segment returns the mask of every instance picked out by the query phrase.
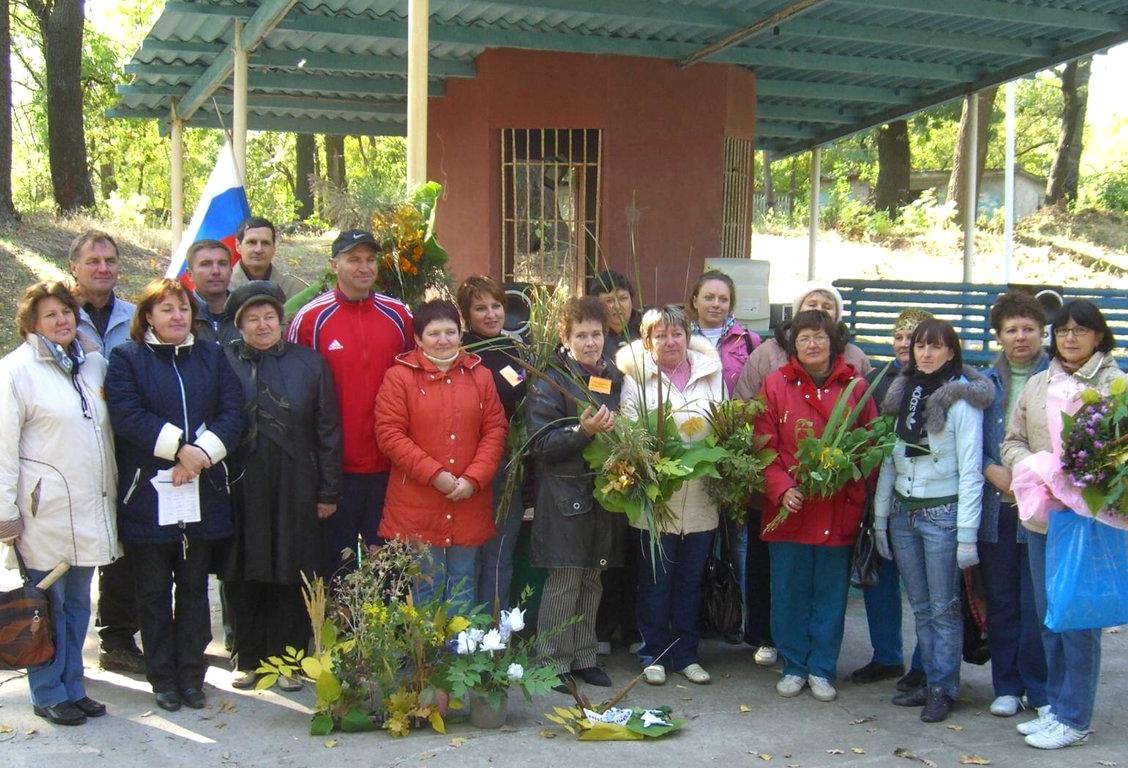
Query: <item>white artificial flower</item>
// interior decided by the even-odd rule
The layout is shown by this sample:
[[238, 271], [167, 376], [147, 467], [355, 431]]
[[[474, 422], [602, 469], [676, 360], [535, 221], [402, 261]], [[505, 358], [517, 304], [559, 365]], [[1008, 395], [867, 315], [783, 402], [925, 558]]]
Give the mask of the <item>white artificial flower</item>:
[[468, 630], [470, 639], [475, 646], [480, 645], [485, 634], [486, 634], [485, 630], [478, 628], [473, 628]]
[[478, 642], [473, 639], [470, 633], [466, 631], [462, 631], [457, 634], [455, 650], [457, 654], [465, 655], [474, 652], [477, 648]]
[[511, 663], [507, 670], [507, 678], [512, 681], [523, 680], [524, 672], [522, 665], [515, 663]]
[[516, 607], [509, 611], [502, 611], [501, 616], [501, 624], [513, 632], [519, 632], [525, 628], [525, 624], [524, 615], [525, 611]]
[[662, 712], [657, 710], [647, 710], [642, 713], [641, 719], [643, 727], [660, 726], [669, 726], [672, 724], [665, 720]]
[[487, 652], [500, 651], [506, 649], [506, 644], [503, 640], [498, 629], [492, 629], [484, 634], [480, 644], [480, 649]]

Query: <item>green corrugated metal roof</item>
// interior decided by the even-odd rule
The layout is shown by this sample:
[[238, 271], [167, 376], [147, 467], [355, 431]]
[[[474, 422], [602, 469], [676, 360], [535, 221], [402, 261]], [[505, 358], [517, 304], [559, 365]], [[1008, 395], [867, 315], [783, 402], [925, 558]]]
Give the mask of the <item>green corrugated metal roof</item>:
[[[448, 77], [474, 77], [476, 56], [491, 47], [645, 56], [679, 60], [722, 38], [800, 5], [802, 10], [707, 59], [744, 66], [758, 73], [757, 147], [782, 154], [799, 151], [967, 93], [1128, 40], [1128, 2], [1118, 0], [755, 0], [513, 0], [507, 2], [431, 0], [431, 94], [439, 96]], [[135, 81], [122, 87], [113, 116], [167, 120], [172, 99], [208, 93], [198, 83], [231, 45], [236, 21], [254, 23], [279, 10], [285, 12], [250, 55], [249, 125], [251, 129], [356, 134], [402, 134], [405, 130], [406, 0], [171, 0], [126, 68]], [[209, 94], [188, 125], [219, 125]], [[220, 112], [230, 112], [229, 78], [213, 95]]]

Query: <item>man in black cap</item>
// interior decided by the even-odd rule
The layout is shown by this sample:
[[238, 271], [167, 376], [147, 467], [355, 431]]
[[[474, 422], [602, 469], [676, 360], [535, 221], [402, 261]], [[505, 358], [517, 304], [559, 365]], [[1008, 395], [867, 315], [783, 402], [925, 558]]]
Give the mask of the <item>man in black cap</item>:
[[333, 243], [330, 264], [337, 277], [336, 286], [305, 305], [292, 319], [286, 339], [319, 351], [332, 371], [340, 409], [343, 439], [343, 477], [338, 511], [329, 520], [331, 531], [327, 534], [326, 570], [331, 574], [341, 565], [341, 550], [354, 550], [360, 535], [367, 544], [376, 543], [391, 462], [377, 448], [374, 426], [376, 396], [387, 369], [393, 364], [396, 356], [415, 347], [410, 311], [401, 301], [372, 291], [378, 275], [380, 248], [372, 233], [360, 229], [342, 232]]

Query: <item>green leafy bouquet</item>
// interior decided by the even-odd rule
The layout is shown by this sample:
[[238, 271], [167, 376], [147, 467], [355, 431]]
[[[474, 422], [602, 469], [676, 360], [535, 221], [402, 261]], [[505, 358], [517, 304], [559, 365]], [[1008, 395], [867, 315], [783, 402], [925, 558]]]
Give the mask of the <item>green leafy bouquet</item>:
[[730, 400], [710, 404], [710, 419], [713, 429], [712, 439], [726, 454], [716, 462], [717, 475], [706, 477], [704, 481], [705, 489], [710, 498], [717, 506], [719, 512], [734, 521], [742, 521], [746, 512], [749, 494], [754, 491], [762, 491], [764, 486], [764, 470], [777, 456], [776, 451], [765, 447], [769, 436], [754, 434], [754, 420], [765, 408], [764, 400], [758, 398], [750, 401]]
[[[879, 417], [867, 425], [857, 426], [857, 420], [872, 394], [874, 387], [869, 387], [854, 407], [848, 405], [854, 389], [866, 382], [856, 378], [850, 381], [838, 398], [821, 435], [816, 435], [812, 421], [802, 419], [796, 422], [797, 447], [796, 464], [790, 469], [797, 481], [799, 491], [807, 498], [831, 498], [849, 482], [862, 479], [873, 471], [892, 450], [896, 442], [893, 419], [887, 416]], [[774, 530], [788, 518], [790, 510], [784, 506], [764, 529], [765, 533]], [[884, 376], [888, 368], [888, 364], [879, 377]]]

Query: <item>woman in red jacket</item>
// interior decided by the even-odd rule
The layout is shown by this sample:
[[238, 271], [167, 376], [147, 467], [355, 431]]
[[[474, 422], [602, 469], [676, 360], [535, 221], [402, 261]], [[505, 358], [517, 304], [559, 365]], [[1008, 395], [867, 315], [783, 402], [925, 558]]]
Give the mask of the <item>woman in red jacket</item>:
[[[853, 481], [829, 499], [807, 498], [798, 490], [796, 474], [807, 470], [796, 466], [796, 424], [803, 419], [811, 423], [815, 435], [821, 435], [837, 399], [857, 373], [843, 358], [844, 344], [833, 320], [824, 312], [806, 311], [796, 314], [789, 331], [790, 361], [766, 378], [761, 392], [768, 406], [756, 421], [756, 432], [769, 436], [767, 446], [779, 452], [776, 459], [765, 471], [765, 527], [784, 508], [790, 515], [773, 532], [762, 531], [761, 538], [769, 545], [771, 570], [771, 629], [784, 663], [784, 675], [775, 688], [782, 697], [794, 697], [809, 683], [815, 699], [831, 702], [838, 695], [833, 683], [842, 639], [848, 591], [848, 565], [852, 545], [858, 533], [866, 494], [864, 480]], [[873, 402], [867, 400], [858, 423], [867, 423], [877, 415]], [[851, 394], [851, 404], [856, 404], [866, 390], [864, 380]]]
[[385, 376], [375, 403], [375, 430], [379, 448], [393, 463], [379, 536], [418, 540], [428, 545], [429, 553], [423, 564], [425, 577], [416, 588], [416, 602], [434, 598], [469, 605], [475, 604], [476, 561], [479, 547], [495, 535], [491, 483], [502, 458], [508, 425], [491, 373], [477, 356], [461, 351], [461, 327], [457, 308], [451, 301], [433, 300], [422, 304], [413, 315], [416, 349], [399, 355]]

